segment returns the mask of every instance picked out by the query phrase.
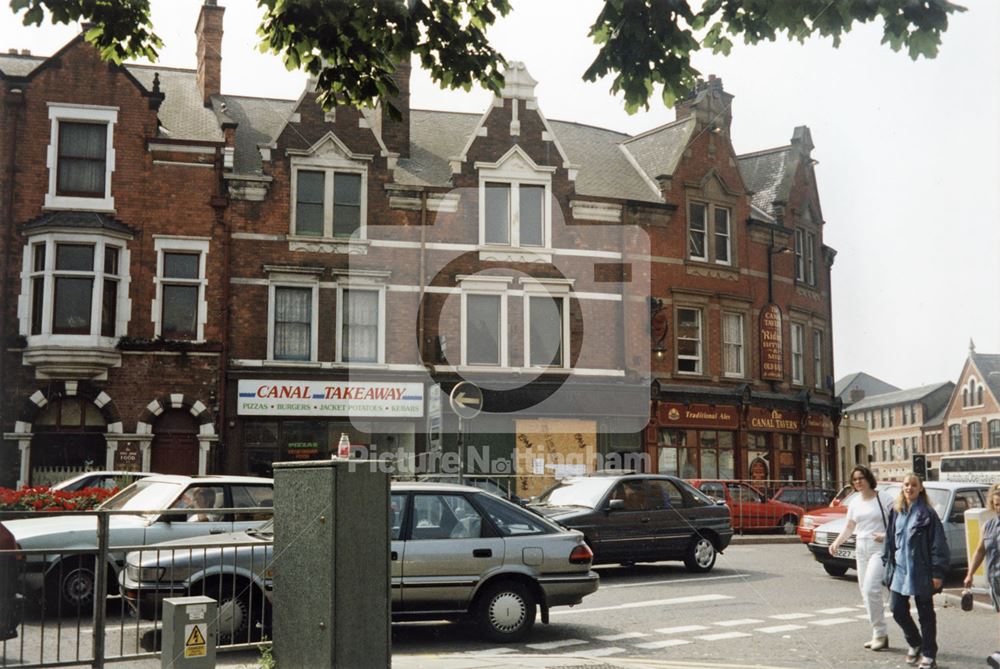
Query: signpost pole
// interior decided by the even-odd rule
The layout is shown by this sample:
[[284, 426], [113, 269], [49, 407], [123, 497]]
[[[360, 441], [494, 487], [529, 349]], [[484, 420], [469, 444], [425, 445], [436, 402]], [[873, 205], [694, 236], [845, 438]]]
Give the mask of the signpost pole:
[[464, 436], [464, 423], [463, 419], [460, 415], [458, 418], [458, 437], [457, 437], [459, 461], [459, 484], [464, 485], [465, 462], [464, 451], [465, 443]]

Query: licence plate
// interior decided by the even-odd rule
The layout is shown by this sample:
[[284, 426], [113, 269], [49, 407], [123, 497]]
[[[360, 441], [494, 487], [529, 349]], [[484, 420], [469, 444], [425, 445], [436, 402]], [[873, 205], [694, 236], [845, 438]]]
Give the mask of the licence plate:
[[849, 550], [845, 549], [835, 549], [833, 553], [835, 557], [843, 558], [848, 559], [855, 559], [854, 551]]

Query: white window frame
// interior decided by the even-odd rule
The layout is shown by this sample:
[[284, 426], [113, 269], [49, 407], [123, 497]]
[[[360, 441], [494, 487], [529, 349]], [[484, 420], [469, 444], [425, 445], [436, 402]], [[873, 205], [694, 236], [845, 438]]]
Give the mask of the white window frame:
[[[211, 239], [204, 237], [186, 237], [162, 235], [154, 235], [154, 248], [156, 255], [156, 273], [154, 277], [155, 295], [151, 305], [151, 318], [154, 325], [154, 336], [161, 337], [162, 303], [163, 284], [181, 284], [198, 286], [196, 338], [190, 341], [196, 343], [205, 342], [204, 330], [207, 320], [207, 259]], [[174, 253], [199, 254], [199, 278], [183, 280], [163, 277], [165, 253]]]
[[[689, 260], [705, 263], [726, 266], [734, 266], [734, 231], [732, 221], [733, 207], [698, 198], [690, 198], [687, 205], [687, 222], [686, 253]], [[701, 232], [704, 236], [704, 256], [698, 256], [691, 253], [691, 238], [692, 205], [698, 205], [704, 208], [705, 216], [704, 221], [705, 227]], [[717, 248], [720, 236], [716, 224], [716, 215], [718, 210], [726, 211], [727, 229], [726, 235], [721, 235], [725, 240], [727, 258], [723, 260], [718, 259]]]
[[[569, 292], [572, 285], [572, 280], [550, 280], [522, 278], [521, 283], [524, 289], [523, 300], [523, 308], [524, 355], [523, 366], [535, 369], [568, 369], [570, 365], [570, 309]], [[530, 298], [546, 297], [562, 302], [562, 334], [561, 349], [562, 365], [532, 365], [530, 339], [531, 330], [530, 315]]]
[[[109, 234], [96, 234], [53, 232], [33, 235], [27, 238], [22, 259], [22, 288], [18, 306], [20, 333], [27, 338], [29, 347], [40, 345], [53, 345], [114, 347], [118, 338], [127, 334], [131, 303], [128, 297], [130, 280], [130, 257], [126, 237]], [[55, 293], [55, 277], [72, 274], [55, 270], [57, 244], [77, 244], [94, 246], [94, 270], [90, 272], [79, 272], [80, 276], [93, 276], [90, 334], [53, 334], [53, 316]], [[101, 331], [101, 309], [103, 301], [104, 266], [105, 250], [108, 246], [116, 248], [119, 254], [118, 263], [115, 330], [113, 336], [102, 336]], [[31, 335], [33, 296], [33, 279], [43, 277], [41, 333]], [[45, 266], [41, 272], [34, 270], [34, 246], [45, 244]]]
[[805, 232], [802, 228], [798, 227], [794, 231], [795, 245], [794, 249], [795, 259], [795, 277], [797, 281], [804, 281], [806, 276], [805, 269]]
[[[500, 369], [509, 367], [508, 306], [507, 291], [509, 284], [513, 281], [513, 277], [490, 276], [482, 275], [473, 277], [465, 276], [457, 277], [461, 284], [460, 317], [460, 366], [476, 369]], [[481, 295], [500, 297], [499, 347], [499, 361], [497, 365], [478, 363], [469, 363], [467, 355], [468, 333], [467, 307], [468, 296]]]
[[[675, 343], [676, 357], [676, 366], [678, 375], [702, 375], [704, 371], [704, 316], [702, 308], [683, 305], [678, 305], [675, 312], [675, 324], [679, 323], [679, 312], [682, 310], [692, 311], [697, 314], [698, 332], [698, 352], [696, 356], [681, 355], [678, 343], [681, 339], [688, 340], [690, 339], [680, 337], [680, 329], [676, 324], [674, 328], [676, 341]], [[682, 359], [685, 360], [695, 360], [695, 371], [682, 371], [679, 364]]]
[[[338, 156], [325, 155], [323, 156], [307, 156], [293, 158], [291, 163], [290, 190], [289, 235], [292, 239], [304, 241], [345, 242], [351, 240], [367, 240], [367, 211], [368, 173], [367, 166]], [[297, 229], [297, 189], [298, 173], [300, 171], [315, 171], [324, 173], [324, 197], [323, 232], [321, 236], [298, 234]], [[334, 189], [335, 172], [356, 174], [361, 176], [360, 195], [360, 221], [357, 233], [349, 237], [335, 237], [333, 233]]]
[[[386, 290], [390, 272], [353, 270], [345, 273], [337, 273], [337, 294], [335, 342], [335, 356], [336, 362], [356, 366], [365, 366], [384, 365], [386, 358], [385, 342], [386, 338]], [[376, 292], [378, 296], [377, 302], [378, 318], [377, 355], [375, 361], [355, 361], [345, 362], [343, 356], [343, 337], [344, 301], [343, 294], [344, 290], [367, 291]]]
[[[275, 362], [291, 364], [307, 362], [314, 362], [318, 360], [319, 280], [319, 276], [292, 276], [281, 274], [275, 274], [270, 277], [268, 288], [268, 313], [267, 360], [271, 362]], [[275, 330], [275, 294], [277, 288], [286, 288], [307, 289], [311, 290], [311, 305], [310, 356], [308, 361], [302, 360], [278, 359], [274, 358]]]
[[[551, 179], [556, 167], [538, 166], [519, 146], [515, 146], [496, 163], [487, 163], [477, 162], [475, 166], [479, 174], [478, 196], [479, 238], [480, 246], [492, 249], [507, 249], [516, 248], [542, 252], [551, 251], [552, 245], [552, 198]], [[509, 244], [487, 244], [486, 239], [486, 182], [510, 184], [509, 220]], [[519, 185], [544, 186], [542, 209], [542, 246], [522, 246], [520, 242], [520, 222]]]
[[[730, 311], [724, 311], [722, 315], [722, 338], [723, 342], [722, 361], [724, 376], [731, 378], [744, 378], [746, 373], [746, 365], [745, 361], [746, 349], [745, 343], [746, 331], [745, 325], [746, 321], [745, 313]], [[726, 322], [729, 317], [734, 317], [738, 319], [739, 325], [739, 341], [735, 342], [726, 340], [728, 330]], [[738, 361], [739, 369], [735, 370], [730, 370], [726, 368], [728, 356], [726, 350], [730, 347], [736, 347], [738, 350]]]
[[[115, 151], [113, 147], [114, 127], [117, 122], [118, 107], [83, 105], [49, 102], [48, 107], [48, 115], [50, 122], [50, 141], [47, 149], [46, 160], [49, 176], [48, 190], [45, 196], [44, 205], [45, 209], [68, 209], [105, 212], [114, 213], [115, 205], [112, 195], [112, 176], [115, 169]], [[59, 140], [59, 126], [60, 122], [107, 123], [105, 175], [105, 192], [103, 197], [89, 197], [57, 195]]]
[[807, 231], [805, 233], [806, 242], [805, 253], [805, 278], [807, 283], [811, 286], [817, 286], [816, 273], [815, 251], [816, 249], [816, 237], [814, 233]]
[[814, 387], [818, 389], [824, 388], [824, 375], [823, 358], [824, 334], [822, 330], [818, 329], [813, 329], [813, 363]]
[[792, 322], [790, 328], [791, 353], [792, 371], [792, 383], [798, 385], [804, 385], [805, 380], [804, 375], [804, 325]]

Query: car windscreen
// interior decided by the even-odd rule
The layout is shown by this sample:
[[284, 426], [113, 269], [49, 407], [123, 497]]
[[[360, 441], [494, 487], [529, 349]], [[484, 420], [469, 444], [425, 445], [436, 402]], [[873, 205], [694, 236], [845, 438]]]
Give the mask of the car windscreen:
[[686, 481], [678, 480], [676, 483], [687, 492], [692, 499], [694, 506], [712, 506], [716, 504], [716, 499], [687, 483]]
[[183, 488], [182, 484], [169, 482], [141, 480], [127, 487], [119, 493], [101, 504], [99, 508], [103, 510], [129, 510], [140, 511], [165, 509], [169, 507], [171, 502], [179, 495]]
[[[931, 505], [939, 517], [943, 520], [948, 507], [948, 503], [950, 496], [950, 490], [943, 489], [924, 487]], [[883, 488], [879, 486], [878, 491], [885, 497], [895, 501], [898, 497], [902, 487], [900, 483], [896, 483]]]
[[566, 479], [542, 494], [536, 503], [552, 506], [578, 506], [590, 508], [596, 508], [611, 486], [618, 479], [595, 477]]

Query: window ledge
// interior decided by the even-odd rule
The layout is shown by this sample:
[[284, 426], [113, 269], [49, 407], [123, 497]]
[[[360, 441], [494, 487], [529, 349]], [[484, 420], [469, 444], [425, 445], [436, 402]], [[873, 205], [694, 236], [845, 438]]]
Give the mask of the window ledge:
[[714, 263], [698, 260], [687, 259], [685, 262], [687, 274], [697, 276], [722, 279], [732, 281], [737, 281], [740, 276], [738, 268], [731, 265], [727, 265]]
[[67, 210], [105, 213], [113, 216], [117, 214], [113, 197], [105, 198], [96, 198], [61, 196], [53, 195], [47, 192], [42, 211], [62, 211]]
[[81, 336], [79, 345], [68, 343], [33, 342], [31, 337], [23, 355], [24, 364], [35, 367], [36, 379], [106, 379], [108, 368], [121, 366], [121, 352], [114, 347], [115, 338]]
[[344, 254], [351, 255], [366, 255], [370, 244], [369, 240], [338, 238], [293, 236], [288, 235], [289, 251]]
[[534, 249], [514, 247], [479, 245], [479, 259], [482, 261], [505, 262], [551, 264], [552, 260], [552, 253], [550, 249]]

